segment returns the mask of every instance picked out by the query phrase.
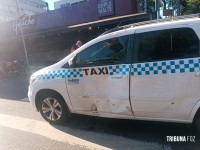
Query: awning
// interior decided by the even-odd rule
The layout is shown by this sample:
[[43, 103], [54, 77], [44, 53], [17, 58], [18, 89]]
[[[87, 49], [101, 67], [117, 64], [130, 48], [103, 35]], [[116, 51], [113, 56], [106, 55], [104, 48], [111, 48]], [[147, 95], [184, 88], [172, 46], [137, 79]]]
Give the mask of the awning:
[[118, 23], [126, 21], [134, 21], [138, 19], [149, 19], [149, 15], [148, 15], [145, 13], [137, 13], [139, 14], [134, 14], [121, 16], [110, 18], [99, 20], [85, 23], [74, 25], [68, 26], [68, 28], [84, 28], [92, 26], [99, 26], [111, 24]]
[[[110, 18], [98, 20], [96, 21], [89, 22], [73, 25], [63, 27], [59, 28], [54, 28], [43, 31], [31, 33], [30, 34], [26, 34], [23, 36], [28, 37], [46, 36], [50, 35], [67, 32], [69, 32], [81, 29], [85, 29], [89, 27], [97, 27], [107, 25], [118, 24], [123, 25], [127, 22], [132, 22], [132, 23], [150, 19], [149, 15], [144, 13], [139, 13], [137, 14], [127, 15]], [[21, 38], [20, 34], [19, 36], [18, 34], [17, 36], [5, 38], [4, 39], [0, 39], [0, 41], [4, 41], [9, 40]]]

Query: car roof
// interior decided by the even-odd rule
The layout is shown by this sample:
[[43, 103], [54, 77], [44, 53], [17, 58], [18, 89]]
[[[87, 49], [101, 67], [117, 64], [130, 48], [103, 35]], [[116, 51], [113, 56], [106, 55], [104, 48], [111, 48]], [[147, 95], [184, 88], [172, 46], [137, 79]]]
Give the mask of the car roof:
[[185, 23], [200, 22], [200, 13], [198, 14], [190, 15], [174, 17], [170, 17], [165, 19], [161, 19], [148, 21], [141, 22], [127, 25], [123, 26], [119, 26], [115, 28], [109, 30], [100, 35], [101, 36], [106, 35], [112, 33], [118, 32], [119, 34], [119, 31], [124, 31], [122, 30], [131, 29], [136, 30], [152, 27], [163, 26], [174, 25], [172, 24], [176, 25]]

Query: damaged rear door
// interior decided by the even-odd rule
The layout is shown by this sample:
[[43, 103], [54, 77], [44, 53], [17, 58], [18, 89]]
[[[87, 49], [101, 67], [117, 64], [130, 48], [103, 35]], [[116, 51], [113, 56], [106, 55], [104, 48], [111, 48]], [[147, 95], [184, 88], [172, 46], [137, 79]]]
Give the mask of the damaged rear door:
[[66, 78], [67, 86], [70, 98], [73, 106], [76, 112], [79, 113], [85, 114], [93, 112], [94, 113], [102, 113], [126, 115], [133, 115], [132, 112], [129, 99], [129, 81], [130, 67], [131, 67], [129, 58], [130, 54], [129, 36], [123, 36], [102, 41], [90, 46], [77, 54], [73, 61], [74, 63], [74, 70], [79, 77], [73, 78]]

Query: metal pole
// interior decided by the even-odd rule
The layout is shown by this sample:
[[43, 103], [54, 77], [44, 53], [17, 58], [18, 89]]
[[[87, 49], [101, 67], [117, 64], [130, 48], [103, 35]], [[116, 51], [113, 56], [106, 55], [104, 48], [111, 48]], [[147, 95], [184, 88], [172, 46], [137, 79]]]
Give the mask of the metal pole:
[[180, 0], [177, 0], [177, 7], [178, 5], [177, 10], [177, 16], [180, 16]]
[[160, 4], [159, 0], [155, 0], [155, 10], [157, 14], [157, 19], [160, 19]]
[[16, 4], [17, 13], [19, 21], [20, 26], [19, 24], [19, 30], [20, 30], [23, 43], [24, 50], [26, 59], [26, 62], [29, 69], [29, 62], [28, 58], [26, 45], [23, 31], [21, 24], [20, 14], [19, 11], [18, 0], [15, 0]]
[[148, 1], [144, 0], [144, 11], [147, 15], [147, 2]]

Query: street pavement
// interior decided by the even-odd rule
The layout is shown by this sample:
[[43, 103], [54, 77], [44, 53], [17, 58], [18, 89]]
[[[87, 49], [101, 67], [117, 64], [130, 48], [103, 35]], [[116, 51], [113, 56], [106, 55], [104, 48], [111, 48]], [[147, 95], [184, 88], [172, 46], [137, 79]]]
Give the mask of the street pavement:
[[[46, 122], [30, 105], [27, 98], [28, 82], [28, 77], [9, 77], [0, 79], [0, 150], [28, 150], [26, 149], [35, 150], [50, 150], [54, 149], [58, 150], [91, 149], [119, 149], [126, 150], [124, 149], [145, 150], [185, 150], [190, 149], [195, 150], [199, 150], [200, 144], [200, 140], [195, 131], [185, 125], [165, 123], [125, 120], [101, 118], [77, 115], [70, 121], [62, 125], [52, 125]], [[167, 142], [166, 136], [196, 136], [195, 142], [180, 143], [176, 142]]]

